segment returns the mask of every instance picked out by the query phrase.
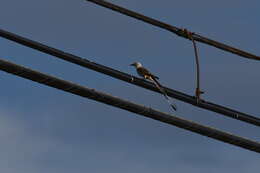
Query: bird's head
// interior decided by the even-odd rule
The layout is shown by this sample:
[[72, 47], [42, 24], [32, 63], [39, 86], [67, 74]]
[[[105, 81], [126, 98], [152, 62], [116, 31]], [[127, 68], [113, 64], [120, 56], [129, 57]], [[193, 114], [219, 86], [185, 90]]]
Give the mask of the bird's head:
[[142, 67], [142, 64], [139, 62], [135, 62], [131, 64], [130, 65], [130, 66], [134, 66], [134, 67], [138, 68]]

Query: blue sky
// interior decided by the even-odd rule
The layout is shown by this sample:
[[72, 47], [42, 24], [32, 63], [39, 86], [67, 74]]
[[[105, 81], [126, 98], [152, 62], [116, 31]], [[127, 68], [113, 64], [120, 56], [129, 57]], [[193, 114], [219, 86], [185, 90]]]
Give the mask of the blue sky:
[[[0, 71], [1, 76], [0, 123], [1, 142], [0, 147], [0, 170], [5, 173], [62, 172], [98, 172], [114, 173], [125, 172], [149, 173], [162, 172], [191, 172], [195, 173], [208, 172], [216, 173], [221, 172], [258, 172], [260, 160], [259, 154], [220, 142], [115, 108], [34, 83]], [[135, 70], [128, 66], [132, 61], [140, 61], [148, 68], [159, 76], [161, 83], [175, 89], [193, 95], [195, 84], [195, 68], [193, 50], [190, 42], [168, 32], [82, 0], [71, 1], [53, 0], [40, 1], [30, 0], [19, 1], [5, 0], [0, 5], [1, 28], [57, 48], [134, 75]], [[179, 1], [166, 0], [162, 1], [145, 0], [111, 1], [109, 1], [179, 27], [184, 27], [202, 35], [223, 42], [259, 55], [259, 10], [260, 2], [255, 0], [215, 1], [198, 0], [193, 2], [187, 0]], [[201, 61], [202, 87], [206, 92], [203, 98], [259, 117], [259, 62], [242, 58], [199, 43], [199, 52]], [[132, 101], [159, 109], [165, 112], [170, 112], [168, 105], [160, 95], [89, 70], [54, 58], [50, 56], [0, 38], [0, 57], [21, 65], [115, 95]], [[181, 117], [189, 119], [249, 138], [260, 141], [260, 128], [240, 122], [176, 101], [179, 110], [176, 114]]]

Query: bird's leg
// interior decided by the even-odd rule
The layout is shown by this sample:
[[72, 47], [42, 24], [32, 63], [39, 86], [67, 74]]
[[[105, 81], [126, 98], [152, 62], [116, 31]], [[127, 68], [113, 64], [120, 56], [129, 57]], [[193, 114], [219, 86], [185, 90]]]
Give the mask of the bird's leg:
[[151, 77], [146, 75], [144, 75], [144, 76], [145, 79], [149, 79], [149, 81]]
[[131, 76], [131, 82], [134, 82], [134, 78], [135, 77]]

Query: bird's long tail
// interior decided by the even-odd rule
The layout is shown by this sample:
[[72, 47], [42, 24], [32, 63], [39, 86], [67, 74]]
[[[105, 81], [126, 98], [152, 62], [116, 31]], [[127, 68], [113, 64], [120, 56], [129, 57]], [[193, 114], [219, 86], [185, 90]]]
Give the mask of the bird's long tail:
[[164, 96], [171, 107], [172, 108], [176, 111], [177, 111], [177, 107], [171, 100], [168, 96], [166, 92], [163, 88], [161, 84], [157, 81], [155, 77], [151, 77], [151, 79], [159, 90], [163, 95]]

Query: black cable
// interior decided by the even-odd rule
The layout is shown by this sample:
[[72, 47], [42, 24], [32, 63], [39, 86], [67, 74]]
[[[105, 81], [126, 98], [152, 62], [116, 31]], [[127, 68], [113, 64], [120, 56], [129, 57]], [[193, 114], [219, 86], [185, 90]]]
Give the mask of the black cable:
[[[122, 72], [103, 65], [98, 64], [71, 54], [62, 51], [37, 42], [0, 29], [0, 36], [7, 39], [37, 50], [54, 56], [58, 58], [81, 66], [90, 69], [110, 76], [129, 83], [151, 90], [160, 93], [160, 92], [153, 83], [147, 81]], [[163, 87], [168, 96], [175, 98], [198, 107], [212, 111], [228, 117], [258, 126], [260, 126], [260, 118], [231, 109], [226, 107], [209, 102], [200, 99], [200, 102], [198, 103], [196, 98], [192, 96], [186, 94], [169, 88]]]
[[[102, 0], [86, 0], [94, 3], [101, 6], [108, 8], [112, 10], [120, 13], [134, 18], [150, 24], [167, 30], [176, 34], [184, 38], [189, 39], [184, 30], [168, 24], [149, 17], [143, 15], [127, 9]], [[233, 47], [216, 41], [202, 36], [194, 33], [193, 37], [196, 41], [204, 43], [215, 47], [238, 55], [245, 58], [257, 60], [260, 60], [260, 57], [242, 50]]]
[[260, 143], [225, 132], [209, 127], [181, 118], [164, 113], [148, 107], [124, 100], [120, 98], [91, 89], [48, 75], [14, 64], [10, 62], [0, 59], [0, 68], [1, 70], [21, 77], [27, 79], [67, 92], [80, 96], [94, 100], [116, 107], [150, 118], [156, 120], [190, 131], [227, 143], [249, 150], [260, 153]]

